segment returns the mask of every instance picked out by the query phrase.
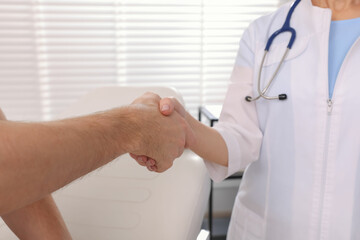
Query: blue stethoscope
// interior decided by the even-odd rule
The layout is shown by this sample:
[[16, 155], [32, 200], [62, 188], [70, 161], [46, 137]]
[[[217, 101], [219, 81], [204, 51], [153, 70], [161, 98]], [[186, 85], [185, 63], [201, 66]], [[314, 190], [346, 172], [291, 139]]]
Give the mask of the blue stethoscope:
[[[290, 26], [290, 21], [293, 13], [295, 9], [301, 0], [296, 0], [291, 7], [288, 13], [285, 21], [282, 27], [278, 30], [273, 33], [268, 40], [265, 48], [263, 57], [260, 66], [258, 77], [258, 84], [257, 88], [259, 96], [253, 98], [250, 96], [245, 96], [245, 100], [249, 102], [255, 101], [261, 98], [268, 100], [287, 100], [287, 94], [280, 94], [277, 96], [267, 96], [266, 94], [271, 84], [277, 75], [281, 66], [289, 51], [291, 49], [296, 37], [296, 33], [295, 29]], [[277, 68], [265, 87], [261, 91], [260, 81], [261, 83], [261, 75], [264, 62], [267, 54], [270, 48], [273, 41], [276, 37], [285, 32], [290, 32], [291, 36], [286, 50]]]

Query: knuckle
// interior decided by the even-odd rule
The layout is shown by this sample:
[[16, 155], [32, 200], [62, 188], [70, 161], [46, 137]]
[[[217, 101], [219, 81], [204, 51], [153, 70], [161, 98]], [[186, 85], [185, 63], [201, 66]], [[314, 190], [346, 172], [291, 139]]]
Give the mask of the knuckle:
[[150, 97], [157, 98], [155, 99], [160, 99], [160, 96], [157, 94], [153, 92], [148, 91], [144, 94]]
[[137, 163], [142, 166], [146, 166], [145, 165], [143, 162], [136, 160]]

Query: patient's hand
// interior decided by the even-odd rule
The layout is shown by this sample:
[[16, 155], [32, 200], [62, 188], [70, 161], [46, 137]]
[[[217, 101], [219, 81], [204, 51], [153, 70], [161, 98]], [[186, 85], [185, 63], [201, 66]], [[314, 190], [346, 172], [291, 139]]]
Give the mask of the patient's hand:
[[[140, 165], [145, 166], [151, 171], [162, 172], [168, 169], [172, 166], [175, 159], [181, 155], [187, 143], [192, 141], [193, 137], [193, 133], [190, 127], [184, 118], [185, 114], [185, 111], [181, 105], [175, 100], [171, 98], [160, 99], [158, 95], [151, 93], [147, 93], [134, 101], [131, 105], [155, 105], [159, 112], [157, 113], [165, 119], [169, 118], [173, 121], [163, 121], [163, 125], [156, 124], [157, 128], [151, 127], [158, 121], [157, 117], [153, 119], [144, 119], [144, 121], [148, 121], [149, 124], [145, 124], [148, 132], [147, 137], [150, 139], [143, 139], [148, 145], [142, 145], [142, 147], [135, 152], [130, 153], [130, 156], [134, 158]], [[177, 148], [177, 153], [173, 153]]]

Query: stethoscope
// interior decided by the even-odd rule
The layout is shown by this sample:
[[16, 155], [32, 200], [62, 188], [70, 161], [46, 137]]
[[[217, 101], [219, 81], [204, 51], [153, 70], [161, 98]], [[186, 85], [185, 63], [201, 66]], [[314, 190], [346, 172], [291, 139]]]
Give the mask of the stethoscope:
[[[289, 51], [291, 49], [296, 37], [296, 33], [295, 29], [290, 26], [290, 21], [293, 13], [296, 7], [301, 0], [296, 0], [291, 7], [288, 13], [285, 21], [282, 27], [278, 30], [273, 33], [268, 40], [265, 48], [263, 57], [260, 66], [258, 77], [258, 81], [257, 90], [259, 95], [253, 99], [251, 96], [245, 96], [245, 100], [249, 102], [255, 101], [261, 98], [268, 100], [287, 100], [287, 94], [280, 94], [277, 96], [267, 96], [266, 93], [273, 81], [277, 75], [281, 66]], [[286, 50], [277, 68], [265, 87], [261, 91], [260, 81], [261, 83], [261, 75], [265, 59], [273, 41], [277, 36], [285, 32], [290, 32], [291, 36]]]

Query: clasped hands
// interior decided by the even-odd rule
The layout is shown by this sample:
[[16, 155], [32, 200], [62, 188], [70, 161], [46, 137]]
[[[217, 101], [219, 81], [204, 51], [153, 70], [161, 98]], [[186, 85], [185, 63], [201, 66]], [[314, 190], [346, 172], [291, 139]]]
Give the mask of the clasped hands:
[[[136, 160], [139, 165], [147, 167], [148, 171], [163, 172], [172, 167], [174, 160], [182, 155], [183, 151], [195, 142], [195, 134], [186, 120], [187, 113], [183, 106], [174, 98], [165, 98], [161, 99], [158, 95], [149, 92], [136, 99], [130, 106], [141, 108], [142, 112], [144, 124], [137, 124], [144, 127], [137, 132], [141, 134], [138, 148], [131, 152], [130, 151], [130, 156]], [[151, 112], [151, 114], [144, 114], [144, 112]]]

